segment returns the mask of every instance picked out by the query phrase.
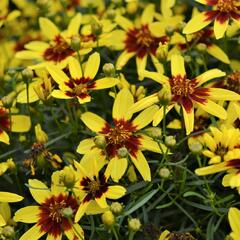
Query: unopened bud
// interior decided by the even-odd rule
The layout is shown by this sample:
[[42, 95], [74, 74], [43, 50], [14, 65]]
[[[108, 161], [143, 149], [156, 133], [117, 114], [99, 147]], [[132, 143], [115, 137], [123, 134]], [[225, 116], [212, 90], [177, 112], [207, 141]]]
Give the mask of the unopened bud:
[[165, 145], [168, 147], [172, 147], [176, 145], [176, 140], [174, 136], [166, 136], [165, 139]]
[[7, 74], [11, 77], [12, 77], [16, 74], [16, 70], [14, 69], [8, 69]]
[[122, 147], [118, 149], [117, 153], [120, 158], [124, 158], [128, 156], [129, 153], [127, 149], [128, 148]]
[[123, 209], [123, 205], [121, 203], [117, 202], [113, 202], [110, 207], [110, 210], [116, 215], [120, 215], [122, 213]]
[[162, 134], [162, 132], [160, 128], [156, 127], [150, 127], [144, 130], [144, 132], [149, 136], [153, 138], [161, 138]]
[[98, 135], [100, 136], [96, 136], [94, 139], [94, 142], [97, 147], [100, 148], [105, 148], [106, 144], [106, 140], [104, 136], [102, 135]]
[[111, 9], [107, 11], [107, 18], [111, 20], [113, 20], [114, 19], [116, 15], [116, 11], [113, 9]]
[[198, 43], [200, 44], [196, 44], [198, 45], [196, 46], [198, 50], [204, 52], [202, 51], [206, 51], [207, 47], [207, 45], [203, 43]]
[[128, 222], [128, 226], [129, 230], [134, 231], [132, 232], [136, 232], [139, 231], [141, 227], [141, 223], [139, 219], [137, 218], [132, 218], [134, 219], [130, 219]]
[[14, 228], [11, 226], [6, 226], [4, 227], [3, 227], [2, 231], [2, 235], [4, 235], [4, 237], [10, 238], [14, 237], [15, 233]]
[[104, 73], [106, 77], [114, 77], [115, 75], [115, 68], [113, 64], [111, 63], [106, 63], [102, 66], [104, 67], [102, 68]]
[[203, 149], [203, 145], [200, 143], [202, 142], [200, 142], [196, 140], [197, 141], [194, 141], [189, 144], [189, 148], [191, 152], [195, 154], [199, 154], [201, 153]]
[[72, 218], [74, 213], [72, 208], [70, 207], [69, 207], [62, 209], [62, 212], [61, 212], [64, 217], [68, 218]]
[[172, 95], [170, 89], [168, 89], [165, 87], [164, 87], [158, 92], [158, 96], [160, 104], [164, 106], [168, 105], [172, 98]]
[[171, 174], [169, 169], [164, 167], [159, 170], [159, 175], [160, 177], [165, 179], [168, 178], [169, 178], [170, 174]]
[[74, 171], [75, 170], [73, 170], [69, 167], [65, 167], [63, 171], [62, 170], [61, 181], [63, 183], [65, 187], [69, 189], [73, 188], [76, 181], [76, 177]]
[[49, 0], [37, 0], [37, 2], [36, 2], [39, 7], [45, 7], [49, 2]]
[[32, 79], [34, 75], [33, 71], [29, 68], [25, 68], [22, 72], [22, 76], [25, 81], [28, 81]]
[[76, 51], [79, 51], [80, 49], [80, 40], [79, 36], [73, 36], [71, 39], [71, 48]]
[[157, 58], [161, 61], [165, 61], [167, 60], [168, 52], [168, 43], [161, 43], [160, 41], [159, 46], [157, 49], [156, 54]]
[[93, 34], [98, 36], [99, 35], [102, 33], [102, 26], [99, 21], [95, 20], [93, 20], [93, 22], [91, 24], [91, 29]]
[[190, 63], [192, 61], [192, 57], [190, 55], [186, 55], [184, 56], [184, 60], [186, 63]]
[[204, 60], [202, 58], [198, 57], [196, 59], [197, 64], [202, 65], [204, 65]]
[[105, 226], [113, 226], [115, 222], [115, 217], [112, 212], [113, 211], [107, 210], [109, 211], [104, 212], [101, 217], [102, 221]]
[[172, 36], [174, 32], [174, 30], [175, 30], [173, 26], [168, 26], [164, 29], [166, 30], [166, 34], [169, 36]]

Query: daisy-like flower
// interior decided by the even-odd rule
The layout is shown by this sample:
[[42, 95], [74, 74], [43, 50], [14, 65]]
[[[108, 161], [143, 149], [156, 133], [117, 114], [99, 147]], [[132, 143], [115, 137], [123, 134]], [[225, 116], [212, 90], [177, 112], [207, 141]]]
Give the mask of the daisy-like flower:
[[5, 107], [1, 106], [1, 100], [0, 102], [0, 142], [2, 142], [6, 144], [9, 144], [10, 139], [9, 138], [8, 132], [25, 132], [29, 131], [31, 126], [31, 122], [29, 117], [24, 115], [12, 115], [10, 119], [8, 108], [7, 110]]
[[[27, 60], [38, 60], [39, 62], [38, 67], [42, 67], [46, 63], [52, 63], [57, 65], [61, 68], [67, 67], [66, 66], [70, 57], [77, 53], [71, 48], [70, 43], [72, 37], [78, 35], [79, 28], [81, 23], [81, 14], [79, 13], [73, 17], [68, 26], [67, 30], [61, 32], [55, 24], [46, 18], [40, 18], [39, 21], [40, 28], [42, 33], [50, 42], [40, 41], [32, 41], [28, 43], [24, 46], [26, 50], [21, 51], [16, 53], [16, 58]], [[82, 54], [90, 52], [85, 50], [80, 52]]]
[[240, 4], [239, 0], [196, 0], [196, 2], [202, 3], [202, 4], [213, 7], [213, 9], [199, 14], [194, 17], [188, 22], [183, 31], [183, 33], [188, 34], [199, 31], [208, 25], [213, 21], [214, 21], [214, 33], [216, 38], [219, 39], [223, 37], [226, 30], [228, 26], [229, 20], [232, 19], [238, 23], [239, 25], [240, 17]]
[[[5, 203], [18, 202], [23, 200], [23, 197], [20, 196], [16, 194], [7, 192], [0, 192], [0, 201], [1, 203]], [[2, 226], [6, 225], [6, 219], [1, 214], [0, 212], [0, 226]], [[10, 212], [9, 210], [8, 212]]]
[[52, 95], [53, 97], [63, 99], [69, 99], [76, 98], [79, 102], [81, 104], [91, 101], [91, 97], [88, 93], [92, 90], [97, 90], [104, 89], [112, 87], [118, 83], [118, 79], [109, 77], [107, 77], [94, 81], [94, 79], [98, 71], [100, 63], [100, 57], [99, 53], [93, 53], [89, 58], [86, 64], [83, 73], [80, 65], [78, 61], [73, 57], [69, 59], [69, 68], [70, 76], [69, 76], [56, 66], [52, 65], [48, 65], [47, 69], [52, 77], [58, 84], [60, 90], [53, 90]]
[[232, 239], [233, 240], [239, 240], [240, 232], [240, 211], [236, 208], [233, 207], [229, 209], [228, 216], [229, 221], [232, 231], [230, 234], [230, 236]]
[[[209, 70], [195, 78], [189, 79], [186, 73], [184, 62], [184, 58], [179, 55], [173, 55], [171, 58], [171, 71], [172, 75], [170, 78], [155, 72], [144, 71], [143, 75], [150, 78], [159, 83], [166, 86], [166, 88], [170, 91], [172, 96], [170, 102], [166, 108], [166, 113], [172, 109], [176, 104], [180, 105], [183, 111], [184, 122], [186, 129], [186, 133], [189, 134], [193, 131], [194, 127], [194, 107], [198, 107], [207, 112], [213, 115], [222, 119], [227, 119], [227, 114], [224, 108], [214, 102], [213, 100], [240, 100], [240, 95], [234, 92], [227, 90], [219, 88], [206, 87], [202, 86], [205, 83], [214, 78], [225, 76], [225, 73], [217, 69]], [[133, 105], [130, 110], [132, 112], [136, 112], [141, 110], [152, 105], [159, 102], [159, 97], [157, 92], [141, 100]], [[153, 120], [153, 125], [155, 126], [159, 124], [163, 117], [164, 111], [164, 107], [161, 107], [158, 112], [154, 115]]]
[[155, 11], [154, 9], [154, 5], [150, 4], [145, 8], [142, 14], [139, 25], [135, 24], [126, 18], [122, 16], [117, 16], [115, 20], [119, 26], [124, 30], [119, 32], [117, 35], [119, 41], [121, 40], [123, 43], [124, 50], [118, 58], [117, 60], [116, 67], [118, 69], [122, 69], [132, 57], [136, 57], [136, 62], [138, 73], [141, 69], [145, 69], [147, 62], [147, 57], [150, 56], [155, 67], [162, 70], [162, 66], [159, 62], [156, 56], [156, 52], [159, 45], [159, 43], [165, 44], [168, 40], [167, 36], [156, 37], [150, 29], [153, 22], [154, 15]]
[[[110, 186], [108, 182], [109, 177], [109, 173], [106, 169], [105, 173], [100, 172], [101, 166], [97, 164], [97, 157], [92, 154], [92, 159], [91, 164], [80, 164], [75, 161], [75, 166], [77, 169], [77, 175], [80, 180], [77, 180], [78, 188], [81, 192], [81, 198], [80, 205], [75, 216], [75, 220], [77, 223], [86, 211], [94, 213], [96, 208], [96, 213], [99, 213], [99, 207], [104, 211], [108, 209], [108, 205], [106, 199], [118, 199], [125, 195], [126, 189], [119, 185]], [[91, 206], [91, 210], [87, 209]]]
[[224, 126], [224, 125], [219, 129], [215, 127], [210, 127], [210, 129], [211, 133], [205, 133], [203, 136], [202, 141], [206, 148], [202, 153], [207, 157], [210, 158], [209, 163], [210, 164], [214, 164], [219, 163], [223, 161], [225, 161], [225, 159], [230, 153], [234, 155], [234, 151], [239, 151], [240, 132], [239, 129], [235, 128], [229, 128], [229, 126]]
[[[133, 163], [140, 173], [145, 181], [151, 181], [151, 175], [149, 165], [142, 152], [142, 150], [149, 150], [155, 152], [162, 153], [157, 143], [142, 133], [140, 133], [140, 130], [147, 126], [158, 109], [156, 105], [146, 109], [135, 118], [136, 119], [131, 120], [133, 114], [129, 113], [129, 108], [135, 103], [132, 95], [128, 89], [122, 89], [117, 95], [115, 99], [112, 112], [113, 124], [110, 124], [96, 114], [89, 112], [82, 114], [81, 118], [85, 125], [91, 130], [97, 133], [97, 139], [92, 138], [81, 141], [77, 149], [77, 152], [87, 155], [93, 151], [100, 156], [104, 155], [106, 159], [109, 159], [108, 166], [108, 170], [113, 180], [117, 182], [122, 177], [126, 170], [128, 165], [128, 155]], [[102, 143], [103, 149], [99, 148], [98, 142], [99, 138]]]
[[66, 192], [60, 192], [55, 188], [51, 190], [43, 183], [38, 180], [34, 179], [29, 181], [29, 188], [32, 195], [34, 199], [39, 205], [32, 206], [28, 206], [20, 209], [15, 213], [14, 220], [18, 222], [30, 223], [34, 223], [36, 224], [23, 234], [20, 238], [20, 240], [26, 240], [30, 239], [35, 240], [40, 239], [43, 235], [47, 234], [47, 240], [61, 240], [64, 234], [69, 240], [78, 239], [83, 239], [83, 231], [79, 224], [74, 223], [74, 218], [76, 213], [79, 206], [76, 198]]

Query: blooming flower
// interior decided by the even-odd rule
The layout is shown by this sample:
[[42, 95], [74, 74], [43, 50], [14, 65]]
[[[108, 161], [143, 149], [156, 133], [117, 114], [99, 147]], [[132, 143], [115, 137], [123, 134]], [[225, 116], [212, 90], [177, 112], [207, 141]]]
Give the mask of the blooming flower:
[[132, 95], [128, 89], [122, 89], [117, 95], [114, 102], [112, 113], [113, 121], [113, 126], [96, 114], [89, 112], [82, 114], [81, 118], [85, 125], [91, 130], [97, 133], [98, 137], [102, 138], [103, 145], [103, 149], [97, 147], [93, 138], [84, 140], [79, 145], [77, 151], [82, 154], [88, 154], [93, 151], [100, 156], [104, 155], [109, 160], [108, 169], [113, 180], [117, 181], [122, 177], [126, 170], [128, 165], [128, 153], [131, 160], [142, 176], [144, 180], [151, 181], [151, 176], [150, 169], [147, 161], [141, 151], [145, 149], [151, 151], [161, 153], [161, 151], [157, 143], [145, 135], [138, 132], [150, 123], [153, 116], [159, 108], [155, 105], [148, 108], [138, 115], [135, 119], [131, 120], [133, 114], [129, 113], [129, 108], [134, 104], [134, 100]]
[[[179, 55], [173, 55], [171, 59], [171, 67], [172, 77], [169, 78], [165, 76], [155, 72], [144, 71], [143, 75], [150, 78], [163, 85], [171, 92], [172, 96], [171, 100], [166, 109], [166, 113], [170, 111], [176, 104], [180, 105], [183, 111], [183, 115], [186, 129], [186, 133], [189, 134], [193, 131], [194, 125], [194, 107], [196, 106], [209, 113], [222, 119], [226, 119], [227, 115], [225, 109], [211, 100], [240, 100], [240, 95], [237, 94], [231, 91], [219, 88], [206, 87], [202, 87], [203, 84], [214, 78], [220, 77], [225, 75], [225, 73], [217, 69], [209, 70], [202, 74], [190, 80], [187, 75], [185, 70], [184, 63], [184, 58]], [[132, 112], [136, 112], [154, 104], [159, 102], [158, 92], [141, 100], [133, 105], [130, 110]], [[164, 107], [161, 107], [158, 112], [154, 115], [153, 120], [153, 125], [155, 126], [159, 124], [163, 117]]]
[[73, 222], [74, 220], [75, 214], [79, 206], [76, 198], [69, 194], [65, 192], [58, 192], [56, 187], [54, 190], [49, 190], [45, 184], [38, 180], [33, 179], [29, 181], [30, 191], [32, 195], [35, 200], [39, 205], [32, 206], [28, 206], [20, 209], [15, 213], [14, 220], [18, 222], [30, 223], [34, 223], [36, 224], [32, 227], [21, 236], [20, 240], [35, 239], [40, 239], [44, 234], [48, 234], [47, 239], [52, 240], [54, 239], [61, 240], [64, 234], [69, 240], [78, 239], [83, 239], [83, 231], [79, 224]]
[[59, 90], [55, 90], [51, 93], [53, 97], [63, 99], [67, 99], [76, 98], [79, 102], [81, 104], [91, 101], [91, 96], [89, 95], [89, 91], [94, 90], [98, 90], [112, 87], [118, 83], [118, 79], [109, 77], [107, 77], [94, 81], [93, 81], [98, 71], [100, 63], [100, 55], [97, 53], [93, 53], [89, 58], [86, 64], [83, 73], [79, 62], [74, 58], [69, 59], [69, 65], [70, 77], [61, 70], [56, 66], [52, 65], [47, 66], [47, 69], [52, 77], [59, 85]]
[[214, 10], [209, 10], [205, 12], [203, 12], [197, 15], [190, 20], [185, 27], [183, 31], [183, 33], [187, 34], [195, 32], [200, 30], [211, 23], [213, 20], [214, 22], [214, 33], [217, 39], [222, 38], [228, 26], [229, 20], [232, 19], [238, 23], [239, 23], [240, 17], [240, 4], [238, 0], [195, 0], [198, 2], [208, 6], [212, 6]]
[[230, 234], [231, 238], [234, 240], [238, 240], [240, 235], [240, 226], [239, 222], [240, 218], [240, 211], [236, 208], [232, 207], [229, 209], [228, 216], [229, 221], [232, 231]]

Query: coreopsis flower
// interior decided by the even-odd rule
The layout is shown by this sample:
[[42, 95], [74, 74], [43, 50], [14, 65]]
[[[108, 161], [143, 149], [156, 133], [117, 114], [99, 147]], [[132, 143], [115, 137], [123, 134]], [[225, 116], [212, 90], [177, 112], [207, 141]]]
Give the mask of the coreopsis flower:
[[47, 239], [54, 239], [61, 240], [64, 235], [70, 240], [77, 239], [83, 240], [84, 234], [82, 229], [78, 223], [74, 223], [74, 218], [76, 213], [79, 206], [77, 199], [72, 195], [71, 195], [66, 192], [57, 191], [57, 188], [51, 190], [42, 182], [38, 180], [34, 179], [30, 179], [28, 183], [29, 183], [29, 189], [33, 198], [40, 205], [28, 206], [20, 209], [16, 212], [13, 220], [17, 222], [32, 223], [36, 224], [32, 227], [21, 236], [19, 240], [36, 239], [40, 239], [43, 235], [47, 234]]
[[202, 151], [203, 155], [209, 158], [210, 158], [209, 163], [210, 164], [214, 164], [219, 163], [226, 160], [224, 159], [230, 154], [234, 155], [235, 151], [239, 151], [239, 147], [240, 147], [239, 143], [240, 137], [240, 132], [238, 128], [235, 128], [227, 126], [222, 125], [220, 129], [219, 129], [215, 127], [210, 127], [210, 133], [205, 133], [203, 136], [202, 141], [205, 146], [205, 150]]
[[[0, 202], [3, 203], [7, 203], [18, 202], [23, 200], [23, 197], [16, 194], [7, 192], [2, 192], [1, 190], [0, 195]], [[4, 214], [2, 215], [0, 212], [0, 226], [2, 226], [6, 225], [6, 221], [7, 222], [3, 215], [8, 216], [9, 214], [9, 210], [7, 214]], [[5, 207], [7, 207], [6, 204]]]
[[128, 157], [129, 157], [142, 176], [144, 180], [151, 181], [151, 175], [148, 163], [141, 150], [149, 150], [155, 152], [162, 153], [157, 143], [142, 133], [140, 133], [140, 130], [147, 126], [158, 109], [156, 105], [149, 107], [132, 120], [131, 119], [133, 114], [129, 113], [129, 109], [134, 103], [133, 97], [129, 90], [125, 88], [118, 93], [115, 99], [112, 112], [113, 124], [110, 124], [96, 114], [89, 112], [82, 114], [81, 119], [88, 128], [97, 134], [97, 137], [88, 139], [81, 141], [77, 149], [77, 152], [87, 155], [94, 151], [99, 155], [99, 159], [102, 156], [109, 160], [108, 165], [108, 170], [113, 180], [118, 182], [127, 169], [128, 163]]
[[219, 39], [223, 37], [226, 30], [228, 26], [228, 24], [231, 19], [235, 21], [239, 24], [240, 16], [240, 4], [238, 0], [196, 0], [196, 2], [198, 2], [207, 6], [213, 7], [213, 9], [201, 13], [195, 16], [188, 22], [183, 31], [183, 33], [188, 34], [199, 31], [214, 21], [214, 33], [216, 38]]
[[156, 51], [158, 47], [160, 42], [165, 43], [168, 41], [168, 37], [163, 34], [158, 34], [158, 32], [155, 33], [162, 36], [156, 37], [150, 29], [153, 22], [155, 12], [153, 4], [149, 4], [144, 10], [141, 17], [139, 24], [135, 24], [126, 18], [122, 16], [118, 15], [115, 19], [116, 23], [124, 30], [120, 30], [116, 36], [116, 42], [122, 41], [124, 49], [118, 58], [116, 64], [116, 69], [122, 69], [132, 57], [136, 57], [136, 62], [138, 74], [139, 74], [140, 70], [146, 68], [147, 61], [147, 57], [150, 56], [155, 67], [160, 70], [163, 71], [162, 65], [161, 65], [156, 56]]
[[0, 142], [2, 142], [6, 144], [9, 144], [10, 139], [9, 138], [8, 132], [27, 132], [29, 131], [31, 126], [31, 122], [29, 117], [24, 115], [9, 115], [9, 110], [2, 106], [0, 101]]
[[[180, 105], [183, 112], [183, 116], [186, 129], [186, 133], [189, 134], [193, 131], [194, 127], [194, 108], [197, 107], [221, 119], [227, 119], [227, 114], [224, 108], [213, 101], [216, 100], [240, 100], [240, 95], [234, 92], [225, 89], [201, 86], [205, 83], [212, 79], [220, 77], [225, 76], [225, 73], [218, 69], [213, 69], [209, 70], [202, 74], [192, 79], [189, 79], [186, 73], [184, 62], [184, 58], [179, 55], [173, 55], [171, 59], [171, 71], [172, 75], [171, 77], [167, 77], [159, 73], [146, 71], [143, 72], [143, 75], [150, 78], [164, 86], [170, 91], [172, 96], [170, 101], [166, 107], [166, 114], [176, 105]], [[141, 100], [133, 105], [130, 110], [132, 112], [136, 112], [141, 110], [154, 104], [159, 102], [159, 93], [155, 93]], [[153, 116], [153, 125], [155, 126], [159, 124], [163, 117], [164, 107], [162, 106], [157, 113]]]
[[112, 87], [118, 83], [118, 78], [107, 77], [94, 81], [94, 79], [98, 71], [100, 63], [100, 57], [99, 53], [95, 53], [89, 56], [87, 63], [85, 65], [84, 71], [83, 73], [79, 62], [73, 57], [69, 59], [69, 68], [70, 76], [69, 76], [56, 66], [52, 65], [48, 65], [47, 69], [52, 77], [58, 84], [60, 90], [53, 90], [52, 95], [53, 97], [61, 99], [69, 99], [76, 98], [79, 102], [81, 104], [91, 101], [91, 97], [89, 93], [92, 90], [97, 90], [104, 89]]
[[106, 199], [118, 199], [122, 197], [126, 193], [126, 189], [119, 185], [115, 185], [111, 186], [108, 182], [110, 176], [107, 168], [104, 173], [100, 172], [101, 166], [97, 162], [97, 157], [92, 154], [92, 159], [91, 164], [83, 164], [76, 162], [74, 164], [77, 170], [78, 182], [77, 180], [78, 188], [82, 193], [80, 195], [81, 199], [80, 200], [80, 205], [78, 209], [75, 217], [75, 221], [78, 222], [85, 212], [89, 211], [89, 207], [92, 214], [99, 214], [99, 207], [104, 211], [108, 209], [109, 207]]
[[232, 239], [233, 240], [239, 240], [240, 232], [240, 212], [237, 208], [233, 207], [232, 206], [229, 210], [228, 215], [229, 224], [230, 224], [232, 231], [230, 234], [230, 236]]
[[[39, 60], [37, 67], [41, 67], [45, 66], [45, 63], [50, 63], [55, 64], [62, 68], [66, 67], [70, 56], [77, 54], [75, 50], [71, 48], [71, 37], [78, 35], [79, 28], [81, 23], [81, 13], [77, 13], [71, 20], [66, 31], [61, 32], [55, 24], [48, 19], [43, 17], [39, 18], [39, 23], [42, 34], [49, 40], [49, 42], [43, 41], [32, 41], [28, 43], [24, 46], [26, 50], [21, 51], [16, 53], [16, 58], [27, 60]], [[80, 51], [81, 55], [89, 52], [89, 50]]]

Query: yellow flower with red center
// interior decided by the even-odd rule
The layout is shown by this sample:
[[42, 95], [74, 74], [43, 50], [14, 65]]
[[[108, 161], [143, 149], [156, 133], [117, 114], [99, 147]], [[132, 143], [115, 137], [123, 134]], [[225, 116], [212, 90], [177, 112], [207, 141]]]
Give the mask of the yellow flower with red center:
[[132, 22], [126, 18], [122, 16], [117, 16], [115, 20], [119, 26], [125, 30], [123, 31], [119, 31], [117, 35], [117, 42], [122, 41], [123, 46], [124, 50], [117, 59], [116, 66], [117, 69], [122, 69], [132, 57], [136, 56], [136, 61], [138, 73], [139, 75], [139, 71], [146, 68], [147, 61], [147, 57], [150, 56], [155, 67], [160, 70], [163, 71], [162, 65], [159, 62], [156, 56], [156, 52], [159, 45], [159, 43], [165, 43], [168, 41], [168, 37], [164, 35], [160, 37], [156, 37], [151, 30], [151, 24], [153, 23], [154, 13], [155, 15], [154, 5], [150, 4], [145, 8], [142, 14], [139, 25], [137, 25]]
[[[109, 207], [106, 199], [118, 199], [122, 197], [126, 193], [126, 189], [119, 185], [110, 186], [108, 182], [109, 176], [110, 176], [107, 168], [104, 173], [100, 172], [102, 166], [97, 162], [98, 160], [97, 155], [91, 154], [91, 164], [87, 163], [81, 163], [75, 162], [75, 166], [77, 170], [77, 175], [79, 179], [75, 185], [75, 189], [80, 191], [80, 199], [81, 197], [80, 205], [75, 216], [75, 220], [77, 223], [84, 214], [84, 213], [91, 214], [97, 214], [106, 211]], [[76, 191], [76, 195], [78, 194]]]
[[[213, 100], [240, 100], [240, 95], [234, 92], [220, 88], [204, 87], [202, 85], [212, 79], [218, 77], [225, 76], [225, 73], [220, 70], [216, 69], [209, 70], [195, 78], [189, 79], [186, 73], [184, 62], [184, 58], [179, 55], [173, 55], [171, 59], [171, 71], [172, 75], [170, 78], [163, 75], [159, 73], [146, 71], [142, 73], [145, 76], [150, 78], [164, 86], [168, 89], [172, 96], [170, 102], [166, 108], [166, 113], [170, 111], [175, 105], [179, 105], [182, 107], [184, 120], [186, 129], [186, 133], [189, 134], [193, 131], [194, 127], [194, 107], [198, 107], [207, 112], [213, 115], [222, 119], [227, 119], [227, 114], [224, 108], [214, 102]], [[143, 99], [142, 99], [133, 105], [130, 110], [132, 112], [136, 112], [141, 110], [154, 104], [159, 102], [159, 98], [158, 93], [155, 93]], [[164, 107], [161, 107], [158, 112], [154, 115], [153, 120], [153, 125], [155, 126], [159, 124], [163, 117], [164, 113]]]
[[[39, 23], [42, 34], [49, 40], [49, 42], [41, 41], [32, 41], [28, 43], [24, 46], [26, 50], [21, 51], [16, 53], [16, 58], [27, 60], [37, 60], [40, 62], [34, 67], [41, 67], [45, 66], [45, 63], [52, 63], [57, 65], [61, 68], [65, 68], [68, 62], [69, 58], [77, 53], [70, 46], [72, 36], [77, 36], [81, 22], [81, 14], [79, 13], [73, 17], [68, 26], [67, 30], [61, 32], [55, 24], [46, 18], [39, 18]], [[85, 54], [89, 52], [89, 49], [80, 51], [81, 54]]]
[[199, 14], [194, 17], [188, 22], [183, 31], [183, 33], [188, 34], [198, 31], [210, 24], [213, 20], [214, 22], [214, 33], [216, 38], [218, 39], [223, 37], [226, 30], [228, 26], [229, 20], [232, 19], [238, 23], [239, 25], [240, 21], [240, 2], [237, 0], [196, 0], [196, 1], [205, 5], [213, 7], [213, 9]]
[[53, 97], [63, 99], [69, 99], [76, 98], [79, 102], [81, 104], [91, 101], [91, 97], [89, 94], [90, 91], [104, 89], [112, 87], [118, 83], [118, 79], [116, 78], [107, 77], [94, 81], [94, 79], [98, 71], [100, 63], [100, 57], [99, 53], [94, 53], [89, 57], [87, 62], [85, 65], [84, 72], [82, 72], [82, 69], [78, 61], [73, 57], [69, 59], [69, 68], [70, 76], [69, 76], [56, 66], [52, 65], [48, 65], [47, 69], [52, 77], [58, 84], [60, 90], [53, 90], [52, 95]]
[[31, 122], [29, 117], [24, 115], [11, 115], [11, 117], [10, 118], [9, 111], [9, 110], [2, 106], [0, 101], [0, 142], [2, 142], [6, 144], [9, 144], [10, 138], [9, 140], [9, 136], [7, 132], [25, 132], [29, 131], [31, 126]]
[[240, 232], [240, 212], [237, 208], [233, 207], [232, 207], [229, 209], [228, 216], [229, 221], [232, 231], [230, 234], [230, 236], [232, 239], [233, 240], [239, 240]]
[[29, 189], [32, 195], [35, 200], [39, 205], [32, 206], [28, 206], [20, 209], [15, 213], [14, 220], [18, 222], [30, 223], [34, 223], [36, 224], [23, 234], [20, 238], [20, 240], [36, 239], [40, 239], [43, 235], [47, 234], [47, 240], [61, 240], [64, 234], [69, 240], [77, 239], [83, 239], [83, 231], [79, 224], [74, 223], [74, 218], [76, 213], [79, 206], [77, 199], [72, 195], [71, 195], [66, 192], [57, 191], [57, 188], [50, 190], [45, 184], [38, 180], [34, 179], [29, 181]]
[[153, 116], [159, 108], [155, 105], [151, 106], [138, 115], [135, 119], [131, 120], [133, 114], [129, 113], [129, 109], [134, 103], [134, 98], [128, 89], [122, 89], [117, 95], [114, 102], [112, 113], [113, 121], [112, 125], [96, 114], [89, 112], [82, 114], [81, 119], [88, 128], [96, 133], [98, 138], [100, 138], [100, 142], [92, 138], [81, 141], [77, 149], [79, 153], [88, 155], [93, 152], [101, 159], [103, 155], [104, 157], [109, 160], [107, 170], [114, 181], [118, 181], [122, 177], [126, 170], [128, 165], [128, 158], [130, 158], [132, 162], [141, 174], [144, 180], [149, 181], [151, 180], [151, 172], [148, 163], [141, 150], [149, 150], [155, 152], [162, 153], [157, 143], [142, 133], [140, 133], [140, 130], [147, 126], [151, 121]]

